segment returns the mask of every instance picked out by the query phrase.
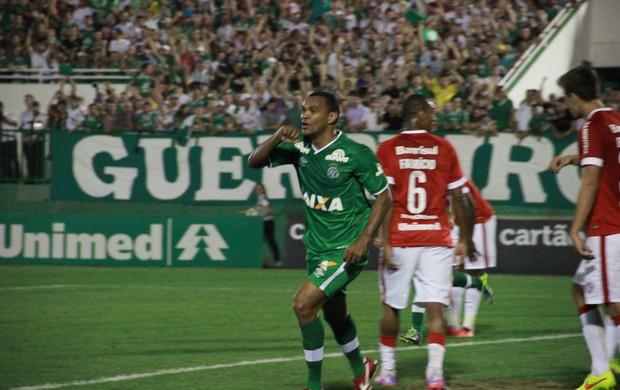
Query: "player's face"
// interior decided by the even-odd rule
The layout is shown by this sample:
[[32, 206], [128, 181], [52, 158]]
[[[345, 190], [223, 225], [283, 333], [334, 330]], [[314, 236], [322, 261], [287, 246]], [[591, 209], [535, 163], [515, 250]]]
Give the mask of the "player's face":
[[301, 131], [303, 136], [311, 136], [319, 134], [328, 129], [330, 122], [334, 120], [333, 113], [330, 113], [323, 98], [318, 96], [308, 96], [304, 102], [303, 101], [301, 118], [302, 122]]
[[568, 104], [570, 111], [574, 118], [580, 118], [584, 116], [581, 110], [580, 106], [580, 99], [573, 93], [572, 93], [567, 96], [566, 101]]

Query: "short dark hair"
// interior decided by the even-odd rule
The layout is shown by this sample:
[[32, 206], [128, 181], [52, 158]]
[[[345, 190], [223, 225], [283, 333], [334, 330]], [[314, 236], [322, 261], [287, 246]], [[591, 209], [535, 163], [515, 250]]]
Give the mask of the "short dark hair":
[[598, 87], [596, 74], [591, 69], [581, 66], [579, 66], [570, 70], [558, 79], [558, 85], [563, 88], [566, 95], [574, 94], [583, 100], [587, 101], [591, 101], [598, 98]]
[[414, 94], [409, 96], [403, 101], [402, 110], [402, 116], [404, 125], [408, 124], [419, 112], [432, 109], [431, 105], [428, 102], [424, 96], [419, 94]]
[[312, 97], [319, 97], [323, 98], [329, 112], [335, 112], [339, 114], [339, 104], [338, 100], [335, 95], [329, 92], [323, 91], [316, 91], [311, 93], [307, 96]]

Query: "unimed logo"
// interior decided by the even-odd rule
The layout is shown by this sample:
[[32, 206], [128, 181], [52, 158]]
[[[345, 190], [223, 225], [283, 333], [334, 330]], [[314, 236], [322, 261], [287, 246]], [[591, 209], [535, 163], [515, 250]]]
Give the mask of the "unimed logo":
[[53, 259], [100, 260], [109, 259], [123, 261], [134, 259], [146, 261], [163, 261], [163, 224], [150, 224], [148, 232], [134, 236], [123, 233], [119, 233], [108, 235], [102, 233], [68, 232], [65, 223], [55, 222], [50, 225], [52, 230], [34, 232], [26, 230], [24, 224], [0, 224], [0, 258]]
[[112, 261], [125, 262], [161, 262], [161, 265], [171, 265], [176, 261], [185, 263], [223, 262], [228, 260], [224, 251], [230, 247], [215, 224], [195, 224], [179, 222], [174, 223], [173, 219], [169, 218], [159, 223], [134, 223], [115, 228], [106, 226], [105, 222], [93, 223], [88, 229], [80, 228], [67, 221], [62, 222], [50, 221], [48, 225], [37, 224], [36, 227], [28, 223], [8, 223], [0, 224], [0, 259], [29, 260], [43, 261], [50, 260], [68, 260], [106, 262]]

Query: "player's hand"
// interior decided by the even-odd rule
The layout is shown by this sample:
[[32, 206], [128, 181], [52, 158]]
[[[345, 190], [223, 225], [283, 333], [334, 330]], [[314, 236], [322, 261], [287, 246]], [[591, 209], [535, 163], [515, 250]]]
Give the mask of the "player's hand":
[[549, 164], [548, 169], [550, 171], [553, 173], [557, 173], [564, 167], [571, 164], [572, 160], [572, 156], [557, 156], [553, 158]]
[[380, 260], [385, 267], [390, 270], [398, 270], [398, 266], [393, 260], [392, 247], [389, 245], [384, 245], [383, 248], [383, 254]]
[[348, 263], [357, 263], [361, 261], [364, 257], [368, 249], [368, 244], [369, 244], [368, 240], [362, 238], [358, 238], [355, 242], [347, 247], [343, 255], [343, 260]]
[[292, 126], [286, 125], [282, 125], [276, 132], [276, 137], [282, 142], [290, 143], [294, 143], [298, 142], [298, 139], [301, 132], [300, 130]]
[[468, 241], [460, 241], [455, 245], [454, 250], [455, 262], [455, 266], [459, 267], [464, 264], [465, 259], [468, 258], [472, 262], [476, 262], [478, 259], [478, 253], [472, 240]]
[[571, 231], [569, 234], [573, 242], [574, 246], [576, 250], [582, 258], [586, 260], [591, 260], [595, 258], [590, 248], [586, 245], [584, 240], [579, 234], [579, 232], [575, 232]]
[[383, 238], [381, 237], [375, 237], [373, 241], [373, 245], [377, 248], [381, 248], [383, 245]]

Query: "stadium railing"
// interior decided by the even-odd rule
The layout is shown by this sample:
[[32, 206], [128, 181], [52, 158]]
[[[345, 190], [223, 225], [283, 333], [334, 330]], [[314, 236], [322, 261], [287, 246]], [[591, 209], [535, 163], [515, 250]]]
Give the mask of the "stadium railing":
[[129, 82], [138, 69], [131, 68], [127, 69], [91, 68], [80, 68], [72, 69], [68, 72], [61, 72], [55, 69], [35, 69], [31, 68], [25, 69], [0, 68], [0, 82], [19, 82], [42, 83], [51, 83], [60, 81], [69, 77], [78, 83], [87, 83], [95, 81], [124, 82]]

